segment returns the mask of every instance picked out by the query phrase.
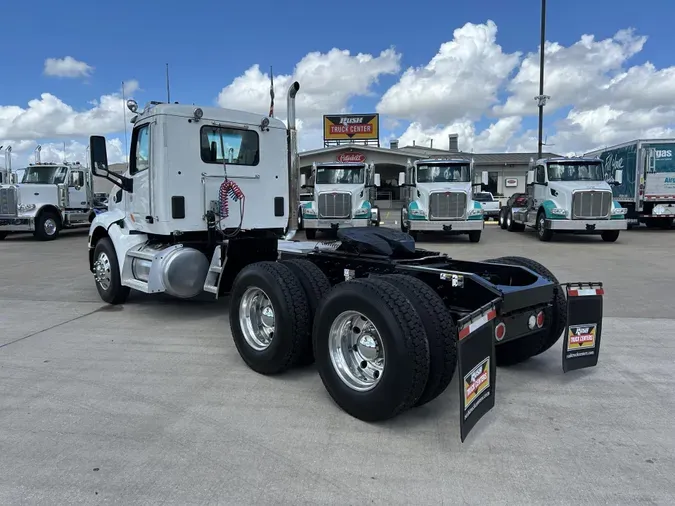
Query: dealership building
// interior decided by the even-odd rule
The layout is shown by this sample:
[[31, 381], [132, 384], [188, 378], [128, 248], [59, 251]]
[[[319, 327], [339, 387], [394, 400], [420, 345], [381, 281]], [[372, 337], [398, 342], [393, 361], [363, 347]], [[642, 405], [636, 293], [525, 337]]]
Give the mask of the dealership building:
[[[405, 170], [407, 163], [424, 158], [462, 158], [474, 161], [476, 183], [480, 183], [483, 170], [488, 172], [488, 184], [483, 186], [483, 191], [489, 191], [501, 199], [506, 199], [514, 193], [525, 191], [525, 178], [530, 160], [537, 158], [537, 153], [469, 153], [460, 151], [457, 134], [449, 134], [447, 146], [440, 147], [416, 145], [399, 146], [397, 141], [391, 140], [388, 147], [381, 146], [379, 140], [379, 118], [377, 114], [339, 115], [324, 116], [324, 148], [300, 152], [300, 164], [302, 173], [309, 176], [313, 163], [322, 163], [340, 161], [364, 162], [374, 164], [376, 173], [380, 174], [381, 185], [378, 191], [378, 206], [383, 207], [397, 207], [400, 201], [400, 190], [398, 186], [398, 174]], [[552, 153], [542, 153], [542, 157], [559, 156]]]

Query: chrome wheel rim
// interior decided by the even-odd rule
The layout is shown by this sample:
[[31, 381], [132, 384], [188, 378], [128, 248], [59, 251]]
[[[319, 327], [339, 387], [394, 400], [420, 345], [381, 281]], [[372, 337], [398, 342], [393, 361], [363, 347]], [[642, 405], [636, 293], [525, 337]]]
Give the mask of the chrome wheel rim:
[[94, 270], [95, 278], [96, 282], [100, 285], [102, 289], [107, 291], [111, 284], [111, 264], [109, 258], [105, 252], [101, 252], [98, 257], [94, 265]]
[[249, 287], [244, 293], [240, 302], [239, 309], [239, 324], [247, 344], [256, 351], [263, 351], [271, 345], [275, 332], [275, 312], [270, 299], [264, 291], [257, 287]]
[[507, 217], [507, 226], [510, 226], [511, 224], [511, 215], [510, 213]]
[[340, 314], [333, 322], [329, 331], [329, 353], [334, 370], [342, 382], [355, 391], [364, 392], [375, 388], [380, 381], [384, 372], [385, 364], [385, 352], [381, 336], [377, 328], [367, 317], [356, 311], [347, 311]]
[[50, 236], [54, 235], [56, 231], [57, 226], [55, 220], [52, 218], [47, 218], [43, 224], [43, 228], [46, 234]]
[[539, 221], [539, 235], [543, 236], [544, 235], [544, 231], [545, 221], [543, 216], [540, 216]]

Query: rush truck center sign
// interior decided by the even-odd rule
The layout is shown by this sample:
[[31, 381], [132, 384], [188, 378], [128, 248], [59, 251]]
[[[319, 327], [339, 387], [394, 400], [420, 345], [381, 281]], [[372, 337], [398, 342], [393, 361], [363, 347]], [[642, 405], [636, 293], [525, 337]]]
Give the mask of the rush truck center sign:
[[324, 140], [377, 140], [379, 137], [379, 114], [355, 114], [351, 115], [324, 115]]

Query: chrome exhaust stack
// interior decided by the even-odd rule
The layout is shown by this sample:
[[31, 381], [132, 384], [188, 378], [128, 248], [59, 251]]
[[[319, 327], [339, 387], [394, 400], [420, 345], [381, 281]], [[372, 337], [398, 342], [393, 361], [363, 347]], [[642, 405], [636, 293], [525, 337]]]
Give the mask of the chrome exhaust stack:
[[287, 116], [289, 143], [289, 220], [288, 229], [284, 239], [287, 240], [292, 240], [297, 233], [298, 225], [300, 166], [298, 151], [296, 120], [295, 98], [300, 87], [297, 81], [292, 83], [288, 90], [287, 97]]

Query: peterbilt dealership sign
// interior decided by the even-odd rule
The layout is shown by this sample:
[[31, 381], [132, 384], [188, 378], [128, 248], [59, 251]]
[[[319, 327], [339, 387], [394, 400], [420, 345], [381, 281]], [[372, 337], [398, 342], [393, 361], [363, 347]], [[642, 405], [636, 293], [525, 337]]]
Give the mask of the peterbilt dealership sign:
[[336, 158], [336, 160], [341, 163], [361, 163], [365, 161], [366, 157], [364, 154], [357, 152], [346, 152], [339, 154]]
[[375, 140], [379, 138], [379, 114], [365, 114], [363, 115], [324, 115], [324, 140], [353, 140], [357, 139], [364, 140]]

